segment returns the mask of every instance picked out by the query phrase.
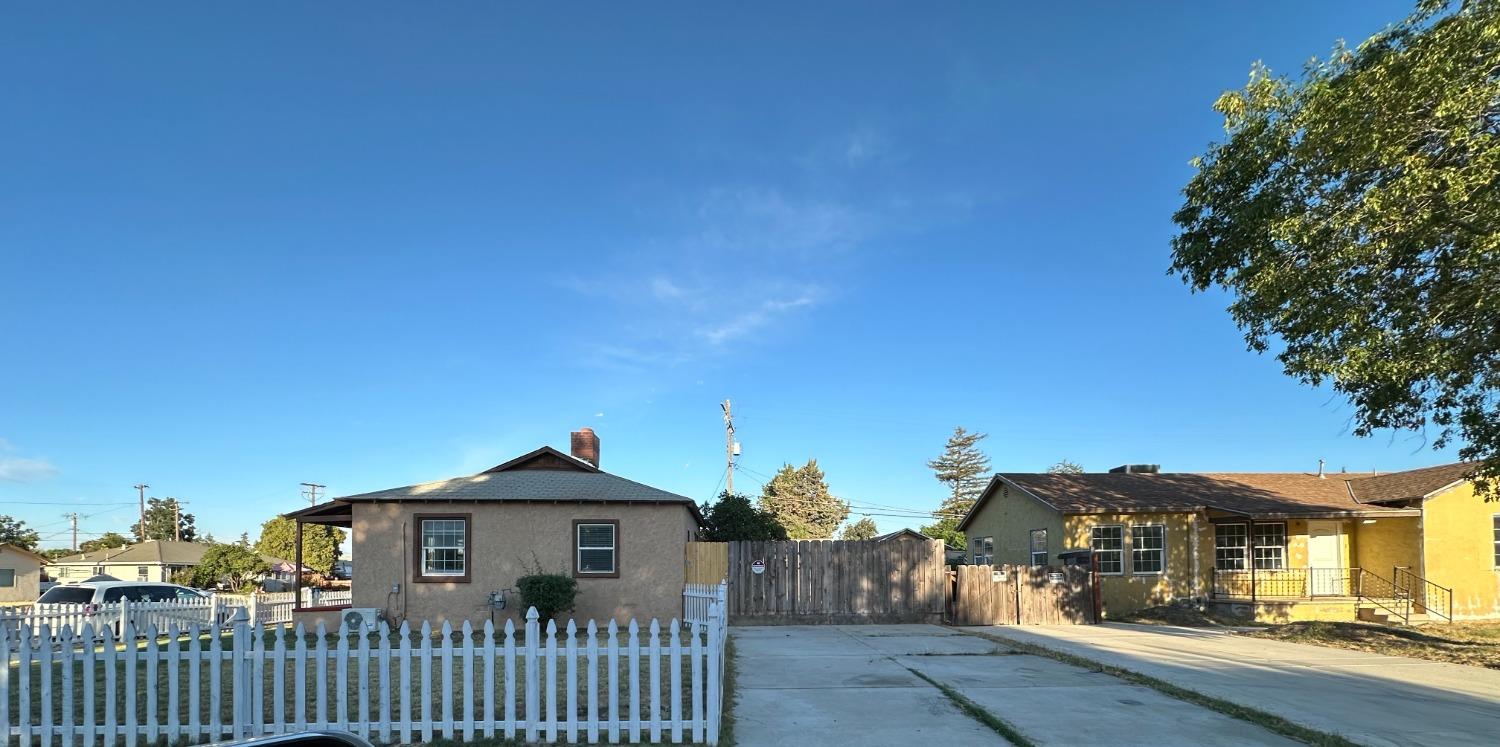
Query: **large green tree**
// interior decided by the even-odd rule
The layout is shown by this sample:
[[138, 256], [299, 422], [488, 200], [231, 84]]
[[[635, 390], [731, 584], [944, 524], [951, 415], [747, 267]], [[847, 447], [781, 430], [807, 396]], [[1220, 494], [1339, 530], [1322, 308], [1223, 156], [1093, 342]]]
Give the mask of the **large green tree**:
[[841, 532], [840, 539], [847, 540], [867, 540], [875, 538], [878, 534], [878, 529], [874, 521], [869, 517], [864, 517], [845, 526]]
[[115, 532], [107, 532], [96, 538], [85, 541], [78, 548], [80, 552], [92, 552], [98, 550], [118, 548], [129, 544], [129, 540], [122, 535]]
[[[341, 558], [341, 545], [347, 535], [341, 528], [311, 524], [303, 526], [303, 565], [323, 575], [331, 573], [335, 562]], [[261, 528], [260, 537], [253, 547], [257, 552], [291, 562], [295, 561], [295, 521], [279, 516], [264, 523]]]
[[34, 551], [40, 541], [40, 535], [35, 531], [26, 527], [25, 522], [6, 515], [0, 515], [0, 544], [6, 544]]
[[990, 460], [978, 445], [988, 434], [968, 431], [959, 425], [948, 439], [943, 454], [926, 463], [934, 472], [935, 477], [948, 488], [949, 494], [934, 513], [935, 522], [920, 529], [922, 533], [959, 548], [966, 548], [966, 538], [957, 528], [959, 522], [971, 508], [990, 480]]
[[715, 503], [703, 505], [702, 510], [706, 527], [702, 537], [706, 541], [734, 541], [745, 540], [762, 541], [787, 539], [787, 532], [772, 514], [756, 507], [748, 496], [724, 491]]
[[813, 458], [802, 467], [794, 468], [789, 464], [784, 465], [763, 487], [759, 508], [769, 513], [786, 529], [789, 539], [816, 539], [829, 538], [849, 514], [849, 504], [830, 493], [822, 471]]
[[1351, 49], [1338, 44], [1328, 58], [1312, 60], [1296, 81], [1256, 65], [1245, 88], [1224, 93], [1214, 105], [1225, 121], [1226, 137], [1197, 159], [1176, 223], [1171, 269], [1197, 292], [1220, 286], [1234, 296], [1229, 310], [1254, 352], [1274, 351], [1287, 374], [1311, 385], [1328, 385], [1351, 400], [1353, 431], [1362, 437], [1389, 428], [1428, 434], [1435, 449], [1458, 442], [1461, 459], [1477, 460], [1476, 477], [1500, 478], [1500, 0], [1423, 0], [1411, 16]]
[[1067, 459], [1062, 459], [1046, 468], [1046, 472], [1050, 474], [1085, 474], [1084, 468], [1080, 465]]
[[192, 541], [196, 538], [195, 521], [193, 514], [182, 511], [182, 506], [176, 498], [152, 498], [147, 501], [144, 528], [139, 521], [132, 528], [137, 541], [179, 539], [183, 541]]
[[202, 588], [212, 588], [221, 584], [230, 590], [239, 591], [247, 590], [256, 578], [269, 570], [268, 565], [261, 556], [237, 544], [215, 544], [206, 551], [198, 565], [193, 568], [193, 585]]

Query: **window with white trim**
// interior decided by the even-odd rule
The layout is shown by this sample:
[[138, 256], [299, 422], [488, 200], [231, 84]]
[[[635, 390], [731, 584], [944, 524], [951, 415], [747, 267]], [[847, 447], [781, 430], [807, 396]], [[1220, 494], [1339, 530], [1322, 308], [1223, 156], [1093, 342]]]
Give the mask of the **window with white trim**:
[[1286, 551], [1286, 529], [1284, 523], [1271, 523], [1267, 524], [1255, 524], [1252, 529], [1254, 566], [1258, 570], [1277, 570], [1285, 567]]
[[421, 564], [420, 569], [422, 577], [462, 577], [467, 575], [466, 542], [468, 531], [466, 518], [446, 518], [426, 518], [421, 520]]
[[1030, 551], [1030, 566], [1047, 566], [1048, 559], [1047, 544], [1047, 529], [1032, 529], [1029, 537]]
[[1492, 517], [1493, 525], [1494, 553], [1494, 561], [1495, 567], [1500, 568], [1500, 513]]
[[137, 566], [136, 573], [138, 581], [147, 581], [149, 578], [149, 567], [144, 565]]
[[1103, 574], [1123, 574], [1123, 561], [1124, 531], [1121, 525], [1094, 526], [1091, 531], [1091, 547], [1099, 572]]
[[1161, 573], [1164, 567], [1164, 549], [1165, 529], [1164, 525], [1133, 525], [1131, 529], [1132, 574], [1154, 574]]
[[971, 542], [971, 549], [972, 563], [975, 565], [993, 565], [994, 544], [992, 535], [983, 537], [975, 537]]
[[1247, 526], [1241, 523], [1215, 525], [1215, 570], [1246, 570], [1246, 550], [1248, 545]]
[[576, 575], [617, 575], [617, 524], [612, 522], [608, 523], [587, 523], [581, 522], [575, 525], [576, 555]]

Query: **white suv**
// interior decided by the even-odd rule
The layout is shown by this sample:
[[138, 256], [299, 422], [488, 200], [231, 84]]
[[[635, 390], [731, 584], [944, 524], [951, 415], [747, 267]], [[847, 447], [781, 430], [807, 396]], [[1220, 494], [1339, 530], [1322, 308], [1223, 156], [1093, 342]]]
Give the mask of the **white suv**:
[[209, 598], [206, 594], [190, 588], [170, 583], [114, 581], [86, 581], [75, 584], [56, 586], [44, 592], [38, 600], [37, 604], [86, 604], [99, 605], [117, 603], [123, 600], [130, 602], [202, 602]]

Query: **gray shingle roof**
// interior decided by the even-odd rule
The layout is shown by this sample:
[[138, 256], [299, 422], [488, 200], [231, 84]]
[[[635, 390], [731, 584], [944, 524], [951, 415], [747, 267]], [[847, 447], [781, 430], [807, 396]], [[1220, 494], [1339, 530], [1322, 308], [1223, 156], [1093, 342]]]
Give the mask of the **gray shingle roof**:
[[686, 505], [698, 521], [702, 518], [693, 499], [601, 471], [584, 471], [573, 469], [513, 469], [508, 471], [490, 472], [340, 497], [334, 500], [349, 502], [386, 501], [581, 502], [640, 503], [670, 503]]

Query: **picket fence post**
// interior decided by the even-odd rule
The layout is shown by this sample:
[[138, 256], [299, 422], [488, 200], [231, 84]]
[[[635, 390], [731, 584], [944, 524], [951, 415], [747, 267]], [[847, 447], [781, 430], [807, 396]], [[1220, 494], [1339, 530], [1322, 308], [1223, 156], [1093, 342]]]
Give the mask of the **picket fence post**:
[[719, 738], [720, 714], [722, 703], [720, 699], [721, 686], [720, 677], [720, 658], [722, 654], [719, 620], [722, 610], [715, 600], [708, 608], [706, 665], [707, 697], [706, 709], [707, 729], [706, 740], [709, 745], [717, 745]]
[[250, 695], [250, 675], [249, 658], [250, 633], [248, 625], [248, 616], [244, 607], [236, 607], [231, 622], [233, 629], [230, 685], [231, 689], [233, 722], [232, 731], [234, 738], [241, 739], [247, 737], [250, 715], [249, 699]]
[[528, 608], [524, 632], [525, 638], [525, 712], [527, 741], [536, 742], [539, 737], [539, 673], [538, 669], [539, 639], [540, 635], [538, 622], [539, 614], [535, 606]]

